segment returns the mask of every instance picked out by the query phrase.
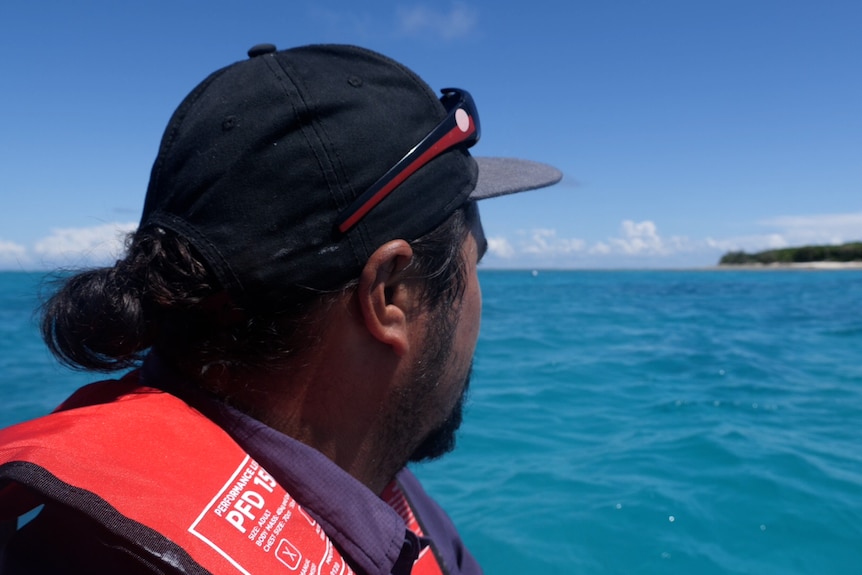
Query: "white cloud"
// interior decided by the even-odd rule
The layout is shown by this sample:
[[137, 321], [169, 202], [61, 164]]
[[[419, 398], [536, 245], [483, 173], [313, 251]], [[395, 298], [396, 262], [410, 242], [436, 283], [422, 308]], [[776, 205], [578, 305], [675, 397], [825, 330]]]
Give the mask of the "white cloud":
[[[722, 253], [741, 250], [751, 252], [804, 245], [845, 243], [851, 241], [862, 241], [862, 213], [848, 213], [799, 216], [781, 216], [755, 222], [764, 232], [730, 237], [709, 237], [693, 239], [683, 236], [663, 236], [653, 220], [622, 220], [618, 235], [595, 241], [561, 237], [557, 230], [545, 228], [518, 231], [512, 238], [500, 236], [494, 238], [493, 248], [489, 250], [490, 255], [496, 256], [498, 265], [513, 266], [595, 267], [658, 266], [699, 266], [714, 265]], [[495, 266], [493, 256], [488, 263]]]
[[[500, 235], [489, 240], [490, 265], [494, 265], [494, 257], [499, 258], [498, 265], [521, 265], [525, 266], [540, 265], [565, 267], [570, 266], [601, 266], [617, 264], [622, 265], [644, 265], [640, 263], [649, 260], [655, 263], [668, 262], [675, 256], [684, 255], [688, 258], [698, 250], [705, 251], [717, 249], [702, 242], [697, 243], [681, 236], [662, 237], [655, 222], [648, 220], [640, 221], [622, 220], [619, 236], [591, 242], [584, 239], [561, 237], [556, 229], [542, 228], [518, 231], [514, 241]], [[715, 258], [713, 254], [708, 256], [709, 261]]]
[[553, 229], [535, 229], [529, 232], [520, 232], [524, 239], [521, 243], [519, 253], [530, 254], [545, 256], [556, 256], [580, 252], [586, 249], [586, 243], [583, 239], [569, 238], [561, 238], [557, 237], [557, 232]]
[[765, 227], [775, 228], [792, 245], [817, 243], [826, 244], [838, 244], [851, 241], [862, 241], [862, 213], [848, 213], [846, 214], [826, 214], [802, 216], [783, 216], [762, 220], [759, 224]]
[[9, 241], [0, 240], [0, 267], [8, 269], [15, 268], [27, 267], [27, 251], [25, 246]]
[[648, 253], [655, 254], [664, 252], [664, 243], [658, 234], [656, 224], [651, 221], [635, 222], [631, 220], [626, 220], [621, 223], [622, 238], [613, 238], [608, 242], [620, 252], [627, 254], [637, 254]]
[[515, 255], [515, 250], [505, 237], [490, 237], [487, 238], [488, 246], [488, 252], [490, 255], [506, 259], [510, 258]]
[[611, 246], [606, 243], [600, 241], [595, 243], [590, 249], [590, 253], [595, 254], [604, 255], [611, 254], [612, 250]]
[[52, 230], [52, 234], [35, 242], [33, 251], [40, 267], [77, 266], [98, 265], [108, 263], [122, 254], [125, 236], [136, 229], [137, 223], [110, 223], [84, 228], [63, 228]]
[[647, 220], [640, 222], [635, 222], [631, 220], [624, 220], [621, 225], [622, 238], [610, 238], [606, 244], [602, 242], [597, 244], [594, 253], [618, 253], [632, 255], [667, 256], [684, 252], [689, 252], [696, 248], [696, 244], [684, 236], [672, 236], [668, 238], [664, 238], [659, 234], [657, 225], [653, 221]]
[[707, 238], [706, 243], [709, 247], [726, 251], [740, 251], [754, 252], [805, 245], [839, 244], [847, 242], [862, 240], [862, 213], [848, 213], [846, 214], [827, 214], [800, 216], [780, 216], [762, 220], [756, 223], [763, 228], [771, 228], [775, 231], [721, 239]]
[[791, 245], [783, 234], [773, 234], [753, 235], [722, 239], [706, 238], [705, 243], [707, 247], [725, 252], [732, 251], [744, 251], [753, 252], [772, 249], [779, 249], [787, 247]]
[[476, 10], [460, 3], [454, 3], [449, 11], [443, 11], [423, 5], [418, 5], [398, 9], [398, 29], [403, 34], [411, 36], [429, 33], [437, 37], [447, 40], [469, 36], [474, 30], [478, 20], [478, 14]]

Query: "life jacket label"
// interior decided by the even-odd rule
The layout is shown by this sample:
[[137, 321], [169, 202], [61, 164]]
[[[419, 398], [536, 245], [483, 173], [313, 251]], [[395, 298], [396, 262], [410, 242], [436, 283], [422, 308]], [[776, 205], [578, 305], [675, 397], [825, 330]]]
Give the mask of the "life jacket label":
[[296, 573], [300, 575], [352, 575], [353, 571], [341, 558], [317, 522], [302, 510], [296, 501], [250, 456], [246, 456], [232, 475], [188, 529], [190, 533], [204, 542], [245, 575], [251, 575], [252, 565], [238, 558], [252, 556], [256, 571], [264, 564], [270, 573]]

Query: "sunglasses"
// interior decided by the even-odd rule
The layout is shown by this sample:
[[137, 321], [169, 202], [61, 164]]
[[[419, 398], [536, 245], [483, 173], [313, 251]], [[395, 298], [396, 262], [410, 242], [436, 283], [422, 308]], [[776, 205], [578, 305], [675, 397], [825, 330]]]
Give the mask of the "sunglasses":
[[471, 148], [480, 138], [480, 124], [475, 104], [471, 95], [465, 90], [448, 88], [442, 90], [443, 96], [439, 99], [449, 114], [438, 125], [370, 187], [353, 201], [337, 218], [336, 227], [343, 234], [351, 229], [372, 209], [391, 193], [411, 175], [435, 158], [454, 147], [460, 145]]

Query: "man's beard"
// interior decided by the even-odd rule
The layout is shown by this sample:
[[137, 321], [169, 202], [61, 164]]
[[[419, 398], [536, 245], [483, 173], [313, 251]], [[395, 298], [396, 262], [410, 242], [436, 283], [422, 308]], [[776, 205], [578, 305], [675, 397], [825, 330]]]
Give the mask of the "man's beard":
[[[454, 449], [456, 433], [462, 420], [472, 364], [460, 382], [446, 382], [447, 368], [458, 352], [453, 350], [454, 335], [457, 324], [457, 313], [442, 309], [431, 322], [425, 340], [426, 344], [422, 354], [413, 369], [410, 385], [401, 390], [394, 409], [390, 409], [385, 433], [391, 459], [384, 460], [385, 465], [392, 465], [394, 470], [400, 469], [406, 463], [432, 460], [438, 458]], [[439, 405], [441, 398], [434, 395], [440, 385], [451, 386], [452, 393], [456, 393], [458, 384], [462, 385], [460, 395], [447, 413], [443, 412], [444, 407]], [[417, 437], [419, 425], [425, 417], [434, 417], [438, 422], [430, 431], [424, 432], [424, 437]]]
[[409, 457], [409, 462], [420, 462], [434, 460], [454, 450], [456, 442], [456, 433], [462, 423], [464, 407], [470, 380], [470, 372], [463, 383], [463, 389], [461, 394], [449, 415], [438, 427], [431, 431]]

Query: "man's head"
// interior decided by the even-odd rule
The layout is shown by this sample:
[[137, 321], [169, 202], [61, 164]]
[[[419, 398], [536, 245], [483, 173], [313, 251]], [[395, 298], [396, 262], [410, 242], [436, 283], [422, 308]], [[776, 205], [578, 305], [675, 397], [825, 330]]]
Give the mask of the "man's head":
[[380, 54], [352, 46], [308, 46], [278, 52], [271, 44], [250, 49], [249, 58], [215, 72], [197, 86], [179, 106], [166, 129], [152, 172], [140, 228], [159, 226], [183, 236], [202, 255], [217, 278], [233, 297], [258, 302], [298, 286], [327, 291], [355, 278], [372, 253], [390, 239], [413, 241], [432, 231], [469, 200], [548, 185], [557, 181], [561, 174], [548, 166], [515, 160], [476, 160], [466, 151], [479, 137], [479, 117], [470, 95], [463, 91], [445, 88], [442, 100], [413, 72]]
[[264, 44], [249, 51], [249, 58], [211, 74], [188, 95], [169, 121], [153, 168], [139, 229], [130, 240], [126, 257], [112, 267], [76, 276], [47, 305], [42, 330], [53, 352], [70, 364], [107, 371], [131, 365], [150, 347], [195, 382], [320, 450], [369, 485], [393, 472], [408, 459], [435, 457], [451, 447], [468, 381], [478, 332], [481, 305], [476, 266], [486, 248], [475, 200], [551, 185], [562, 177], [553, 167], [520, 160], [471, 157], [468, 151], [480, 134], [478, 110], [468, 92], [446, 88], [441, 99], [412, 71], [379, 54], [351, 46], [311, 46], [282, 51]]
[[[222, 364], [266, 365], [283, 351], [305, 346], [314, 336], [309, 309], [355, 284], [374, 251], [389, 241], [404, 240], [415, 248], [413, 267], [425, 276], [427, 304], [453, 307], [464, 280], [457, 258], [465, 232], [452, 224], [453, 216], [477, 199], [549, 185], [560, 179], [559, 171], [545, 165], [513, 159], [473, 158], [467, 150], [479, 139], [479, 114], [468, 92], [445, 88], [440, 99], [416, 74], [385, 56], [355, 46], [307, 46], [279, 52], [269, 44], [250, 49], [249, 58], [212, 73], [183, 100], [168, 124], [152, 171], [138, 236], [165, 236], [183, 243], [203, 264], [213, 285], [224, 291], [224, 298], [201, 297], [204, 316], [226, 300], [242, 312], [208, 316], [232, 331], [203, 354]], [[162, 349], [190, 359], [187, 328], [161, 330]], [[204, 334], [220, 331], [205, 323], [196, 329]], [[226, 350], [221, 342], [254, 342]], [[205, 369], [208, 364], [204, 357], [190, 361]], [[225, 322], [241, 315], [246, 321]]]

